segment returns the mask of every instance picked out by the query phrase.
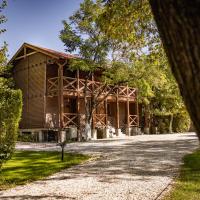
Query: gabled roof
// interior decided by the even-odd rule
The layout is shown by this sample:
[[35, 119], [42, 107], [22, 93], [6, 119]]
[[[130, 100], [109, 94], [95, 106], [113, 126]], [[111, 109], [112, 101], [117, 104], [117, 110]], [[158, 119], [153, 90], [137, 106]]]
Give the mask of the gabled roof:
[[39, 52], [49, 56], [56, 59], [66, 59], [75, 58], [79, 56], [63, 53], [65, 52], [61, 52], [46, 48], [34, 45], [28, 43], [24, 43], [14, 55], [10, 60], [9, 63], [11, 63], [16, 59], [23, 58], [21, 57], [26, 56], [24, 55], [20, 56], [19, 56], [22, 51], [27, 48], [32, 50], [34, 51], [26, 55], [29, 55], [30, 55], [34, 53]]

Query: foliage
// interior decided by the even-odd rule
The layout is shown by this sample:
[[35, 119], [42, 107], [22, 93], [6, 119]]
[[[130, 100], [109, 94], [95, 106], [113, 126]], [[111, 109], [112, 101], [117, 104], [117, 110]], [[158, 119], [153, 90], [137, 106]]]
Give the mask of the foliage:
[[59, 152], [55, 152], [25, 151], [19, 151], [15, 152], [12, 158], [4, 165], [2, 170], [0, 174], [0, 190], [5, 189], [19, 185], [25, 184], [28, 182], [34, 181], [40, 179], [41, 179], [61, 170], [81, 163], [89, 159], [89, 156], [85, 155], [77, 154], [65, 153], [65, 157], [63, 162], [60, 161], [60, 157]]
[[183, 113], [178, 113], [174, 116], [173, 127], [173, 131], [176, 132], [188, 132], [190, 128], [191, 121], [190, 120], [189, 114], [186, 112], [181, 112]]
[[109, 41], [105, 36], [100, 30], [96, 22], [98, 16], [101, 11], [101, 5], [99, 1], [95, 3], [90, 0], [86, 0], [80, 4], [80, 8], [69, 18], [69, 24], [67, 21], [63, 21], [64, 29], [60, 33], [60, 39], [63, 41], [66, 48], [66, 51], [71, 52], [77, 51], [81, 57], [80, 66], [86, 66], [88, 67], [81, 70], [87, 70], [89, 71], [95, 67], [101, 66], [105, 62], [109, 49]]
[[[21, 92], [17, 90], [11, 89], [13, 86], [13, 82], [11, 76], [11, 66], [7, 65], [7, 59], [6, 55], [7, 51], [7, 46], [4, 42], [3, 47], [0, 48], [0, 170], [1, 168], [3, 163], [9, 159], [10, 159], [15, 147], [15, 142], [17, 138], [17, 134], [18, 124], [21, 116], [22, 102], [22, 96]], [[0, 25], [6, 21], [6, 19], [2, 12], [6, 5], [7, 1], [3, 0], [1, 4], [0, 5]], [[0, 34], [4, 32], [6, 30], [1, 28], [0, 30]]]
[[[80, 4], [80, 8], [70, 17], [68, 21], [63, 21], [63, 29], [60, 33], [60, 38], [66, 47], [66, 51], [71, 52], [69, 53], [75, 52], [79, 54], [81, 58], [71, 59], [70, 64], [70, 68], [73, 70], [79, 69], [83, 71], [87, 71], [90, 75], [92, 74], [88, 72], [93, 72], [96, 70], [100, 69], [104, 71], [103, 78], [110, 83], [111, 81], [118, 82], [118, 80], [115, 80], [115, 76], [110, 76], [118, 72], [118, 79], [123, 76], [123, 73], [119, 73], [119, 69], [123, 71], [125, 63], [118, 60], [112, 59], [111, 52], [115, 51], [115, 45], [117, 45], [113, 39], [108, 37], [102, 30], [100, 26], [99, 20], [101, 15], [104, 11], [102, 1], [98, 0], [95, 3], [91, 0], [86, 0]], [[128, 76], [127, 72], [125, 75]], [[120, 78], [120, 82], [122, 79]]]
[[[105, 33], [101, 29], [99, 25], [99, 17], [103, 11], [103, 3], [99, 0], [95, 2], [91, 0], [86, 0], [80, 4], [80, 8], [69, 18], [69, 21], [63, 21], [64, 28], [60, 33], [60, 39], [63, 41], [66, 48], [66, 51], [79, 53], [80, 58], [72, 59], [69, 67], [73, 70], [79, 69], [88, 73], [85, 78], [84, 95], [85, 108], [86, 118], [85, 116], [86, 124], [85, 128], [86, 132], [91, 128], [92, 119], [92, 115], [96, 108], [109, 94], [108, 92], [100, 101], [99, 97], [103, 92], [108, 84], [114, 84], [112, 85], [122, 84], [127, 81], [127, 77], [128, 75], [124, 67], [125, 66], [122, 62], [110, 59], [109, 58], [112, 51], [113, 53], [115, 46], [112, 39], [109, 39]], [[95, 94], [93, 93], [89, 101], [87, 97], [88, 88], [87, 85], [89, 80], [91, 80], [93, 75], [96, 70], [100, 71], [102, 75], [101, 79], [105, 84], [100, 91]], [[126, 81], [123, 78], [126, 77]], [[87, 138], [87, 132], [86, 135]]]
[[159, 46], [161, 43], [155, 22], [154, 21], [150, 6], [149, 5], [148, 0], [136, 0], [132, 1], [126, 0], [104, 0], [104, 8], [98, 22], [99, 22], [101, 28], [108, 37], [113, 39], [113, 40], [118, 42], [118, 46], [124, 55], [129, 58], [136, 57], [140, 57], [142, 53], [150, 52], [154, 52], [156, 46]]
[[27, 134], [23, 133], [24, 134], [18, 134], [18, 136], [17, 141], [24, 142], [32, 142], [36, 141], [36, 140], [35, 136], [31, 134]]
[[181, 168], [181, 170], [180, 175], [176, 181], [174, 186], [170, 192], [170, 193], [166, 195], [167, 196], [162, 199], [164, 200], [180, 200], [184, 199], [191, 200], [195, 200], [200, 199], [200, 195], [199, 191], [200, 185], [200, 175], [199, 177], [200, 171], [200, 150], [197, 150], [197, 151], [184, 157], [184, 164]]
[[21, 116], [22, 100], [21, 92], [17, 90], [12, 90], [8, 89], [6, 90], [0, 90], [0, 141], [0, 169], [4, 162], [10, 158], [14, 150], [15, 146], [15, 142], [17, 138], [17, 136], [18, 124]]
[[[190, 119], [188, 113], [184, 111], [182, 113], [181, 111], [179, 112], [173, 116], [172, 128], [172, 132], [180, 133], [183, 132], [188, 132], [190, 127]], [[170, 128], [170, 116], [168, 115], [157, 115], [159, 116], [154, 116], [154, 121], [156, 121], [156, 125], [155, 125], [158, 129], [157, 131], [162, 134], [163, 133], [170, 133], [169, 126]]]
[[72, 52], [76, 51], [80, 54], [80, 58], [73, 60], [71, 64], [72, 68], [87, 71], [90, 76], [98, 68], [103, 69], [102, 80], [107, 84], [128, 84], [133, 87], [138, 88], [139, 92], [138, 97], [140, 103], [148, 107], [151, 116], [157, 115], [165, 118], [171, 116], [171, 122], [164, 123], [169, 125], [168, 130], [172, 128], [173, 116], [179, 113], [186, 112], [185, 108], [179, 93], [178, 87], [170, 70], [167, 60], [149, 4], [147, 0], [142, 1], [138, 0], [133, 1], [123, 0], [99, 0], [95, 1], [89, 0], [85, 0], [80, 6], [79, 10], [75, 14], [69, 18], [69, 22], [63, 21], [64, 28], [61, 32], [60, 38], [64, 42], [67, 51]]
[[[7, 21], [6, 17], [4, 17], [6, 16], [2, 14], [2, 13], [4, 9], [7, 5], [7, 0], [2, 0], [0, 3], [0, 25], [1, 25]], [[4, 28], [1, 28], [0, 30], [0, 34], [6, 31]]]

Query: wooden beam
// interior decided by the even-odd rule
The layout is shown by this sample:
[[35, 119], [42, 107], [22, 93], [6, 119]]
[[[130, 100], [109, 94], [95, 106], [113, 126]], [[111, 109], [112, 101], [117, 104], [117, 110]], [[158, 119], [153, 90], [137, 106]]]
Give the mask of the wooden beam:
[[139, 112], [138, 99], [138, 91], [136, 89], [136, 107], [137, 121], [137, 125], [139, 128]]
[[64, 106], [63, 91], [63, 65], [58, 65], [58, 81], [59, 85], [58, 92], [58, 100], [59, 116], [59, 141], [61, 141], [61, 130], [62, 132], [64, 121], [63, 123], [64, 113]]
[[[44, 94], [43, 93], [44, 96], [44, 127], [46, 127], [46, 117], [47, 103], [47, 63], [48, 62], [44, 63], [44, 92], [43, 90]], [[46, 57], [46, 62], [47, 60], [47, 55]]]
[[25, 45], [24, 50], [24, 58], [26, 58], [27, 53], [27, 49]]
[[[127, 97], [127, 103], [126, 101], [127, 107], [126, 111], [127, 109], [127, 128], [131, 127], [130, 126], [130, 122], [129, 118], [130, 112], [130, 106], [129, 97]], [[128, 86], [127, 85], [127, 87], [128, 87]]]
[[79, 83], [79, 70], [76, 71], [77, 85], [77, 96], [76, 101], [77, 99], [76, 106], [76, 112], [78, 116], [77, 117], [77, 127], [78, 135], [77, 133], [78, 137], [78, 141], [81, 141], [82, 139], [82, 137], [80, 125], [80, 95], [79, 86], [80, 88]]
[[25, 62], [27, 65], [27, 76], [23, 78], [26, 78], [27, 80], [27, 94], [26, 98], [27, 102], [27, 126], [30, 127], [30, 118], [29, 107], [30, 98], [29, 94], [30, 96], [29, 91], [29, 82], [30, 84], [29, 80], [30, 82], [29, 75], [30, 77], [29, 70], [29, 57]]
[[[96, 122], [95, 114], [97, 113], [97, 106], [94, 112], [92, 112], [92, 132], [95, 128]], [[92, 92], [90, 100], [92, 104], [92, 99], [94, 101], [93, 97], [94, 98], [93, 94], [94, 96], [94, 74], [93, 72], [91, 76], [92, 84]]]
[[117, 137], [119, 133], [118, 133], [120, 125], [119, 120], [119, 91], [117, 87], [116, 96], [116, 123], [117, 135]]
[[52, 58], [59, 59], [59, 57], [52, 54], [39, 47], [38, 47], [25, 43], [25, 46], [32, 49], [36, 51], [44, 54], [47, 55]]
[[107, 101], [107, 97], [104, 102], [104, 108], [105, 118], [105, 122], [107, 128], [108, 122], [108, 114]]
[[[28, 53], [30, 54], [25, 54], [22, 56], [20, 56], [14, 59], [15, 60], [17, 60], [25, 58], [29, 56], [37, 53], [35, 50], [34, 52]], [[25, 50], [24, 53], [26, 52]], [[25, 48], [24, 47], [24, 49], [25, 49]]]
[[61, 137], [61, 132], [63, 128], [64, 122], [64, 105], [63, 90], [63, 69], [64, 67], [67, 63], [67, 61], [66, 61], [62, 64], [58, 62], [55, 63], [58, 65], [58, 86], [59, 84], [58, 93], [58, 102], [59, 106], [58, 104], [59, 110], [59, 129], [60, 135]]

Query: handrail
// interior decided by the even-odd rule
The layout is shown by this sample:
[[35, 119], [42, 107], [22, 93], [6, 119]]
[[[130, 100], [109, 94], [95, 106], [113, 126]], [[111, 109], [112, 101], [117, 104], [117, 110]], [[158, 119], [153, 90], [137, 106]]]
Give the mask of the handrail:
[[132, 126], [138, 126], [138, 115], [129, 115], [129, 125]]
[[[63, 76], [63, 90], [65, 91], [82, 92], [84, 91], [85, 83], [85, 79], [78, 79], [76, 78]], [[109, 92], [114, 88], [111, 88], [115, 86], [111, 85], [107, 85], [105, 89], [101, 87], [103, 87], [105, 85], [101, 82], [89, 80], [87, 82], [87, 91], [90, 93], [97, 93], [102, 89], [104, 89], [101, 94], [105, 94]], [[49, 93], [54, 92], [60, 88], [58, 87], [59, 81], [59, 77], [52, 77], [47, 80], [47, 90]], [[132, 97], [136, 97], [136, 90], [135, 88], [131, 88], [124, 86], [119, 86], [119, 96]], [[109, 94], [111, 95], [116, 94], [115, 90], [114, 90]], [[79, 84], [79, 89], [78, 87]]]

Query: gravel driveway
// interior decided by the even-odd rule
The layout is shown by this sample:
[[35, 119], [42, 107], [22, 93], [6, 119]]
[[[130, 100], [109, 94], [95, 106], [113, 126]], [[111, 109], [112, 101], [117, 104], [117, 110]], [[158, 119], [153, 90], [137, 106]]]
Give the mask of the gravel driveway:
[[[186, 134], [154, 135], [143, 135], [131, 137], [127, 139], [119, 139], [96, 141], [84, 143], [69, 144], [66, 150], [70, 151], [100, 155], [98, 160], [64, 170], [51, 176], [44, 180], [31, 183], [24, 186], [19, 186], [9, 190], [0, 192], [0, 199], [15, 199], [19, 200], [30, 199], [54, 199], [85, 200], [152, 200], [157, 199], [160, 194], [170, 183], [173, 177], [177, 174], [177, 170], [181, 163], [181, 159], [184, 155], [193, 151], [199, 145], [196, 136], [191, 133]], [[56, 150], [55, 144], [31, 144], [18, 144], [17, 149], [37, 149]]]

